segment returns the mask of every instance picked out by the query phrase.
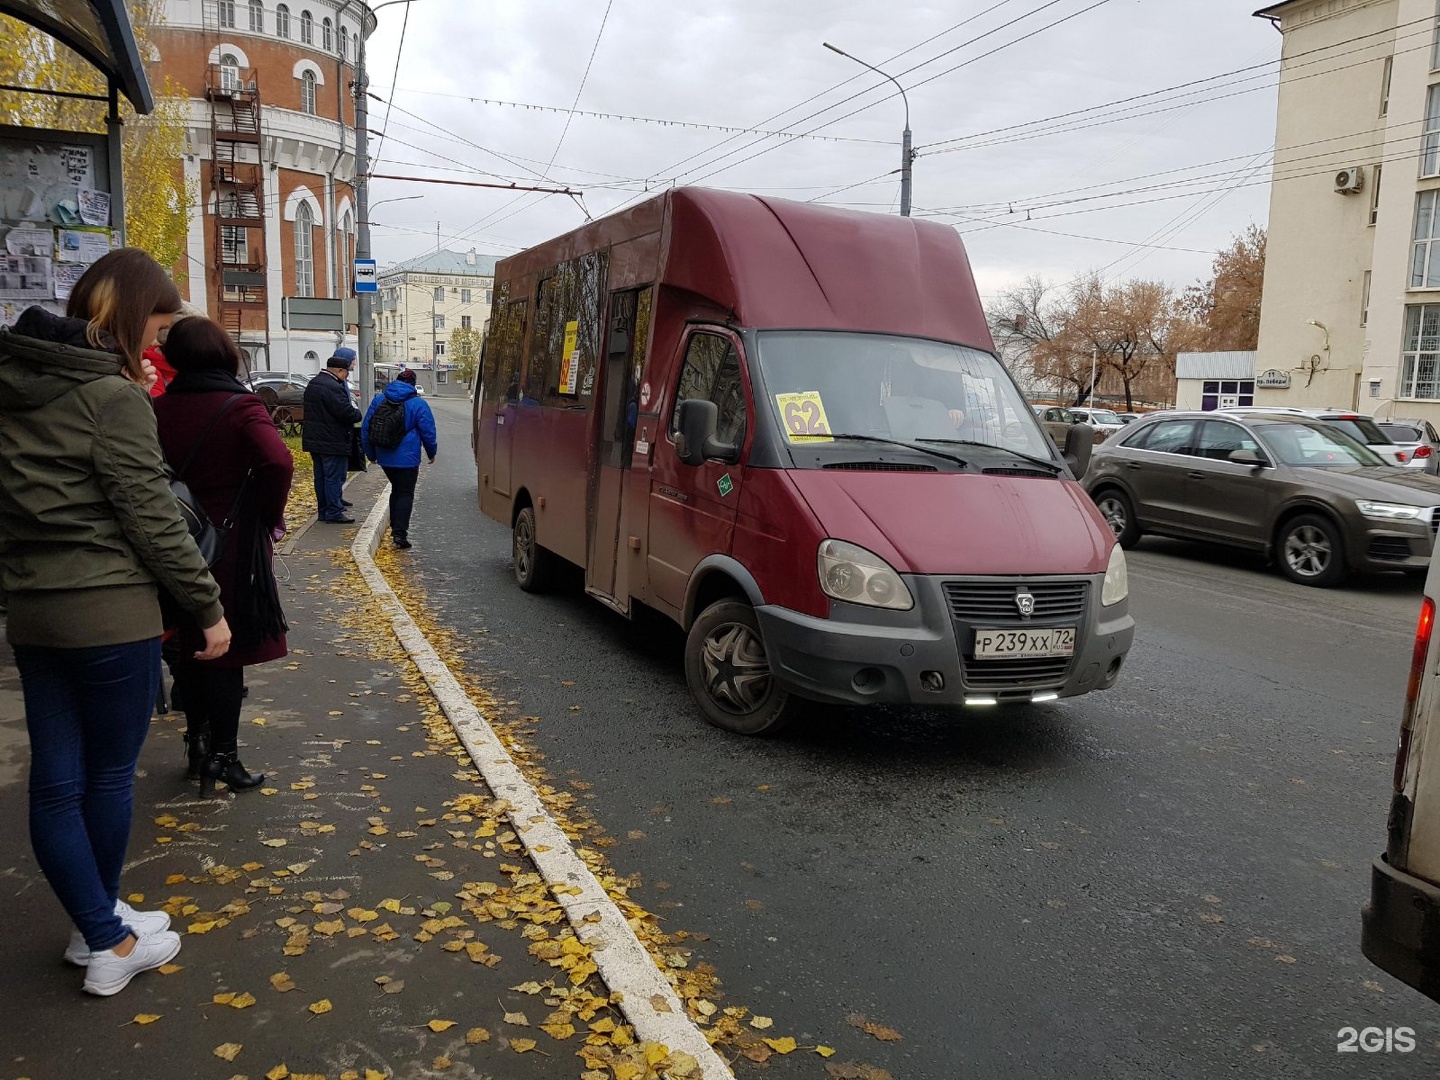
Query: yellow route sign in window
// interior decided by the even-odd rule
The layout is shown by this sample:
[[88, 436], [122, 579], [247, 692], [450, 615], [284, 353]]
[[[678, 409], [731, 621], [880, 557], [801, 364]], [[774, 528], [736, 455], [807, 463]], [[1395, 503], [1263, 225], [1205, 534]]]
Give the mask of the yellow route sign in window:
[[568, 395], [577, 393], [579, 377], [578, 321], [569, 321], [565, 325], [559, 390], [560, 394]]
[[821, 396], [818, 391], [776, 394], [776, 401], [788, 439], [792, 442], [803, 442], [832, 441], [830, 428]]

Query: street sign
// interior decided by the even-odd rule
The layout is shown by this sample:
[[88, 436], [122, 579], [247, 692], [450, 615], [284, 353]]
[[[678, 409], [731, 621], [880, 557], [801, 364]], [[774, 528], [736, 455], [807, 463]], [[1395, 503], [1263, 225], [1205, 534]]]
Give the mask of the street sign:
[[282, 297], [282, 327], [287, 330], [308, 331], [332, 331], [343, 332], [346, 326], [345, 317], [345, 300], [305, 297]]
[[376, 261], [372, 259], [355, 259], [354, 264], [354, 293], [378, 293], [377, 266]]

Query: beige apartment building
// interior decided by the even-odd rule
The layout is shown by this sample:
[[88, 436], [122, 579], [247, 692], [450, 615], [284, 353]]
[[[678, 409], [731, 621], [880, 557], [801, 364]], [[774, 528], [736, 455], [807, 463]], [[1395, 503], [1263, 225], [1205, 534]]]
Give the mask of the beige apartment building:
[[1383, 417], [1420, 417], [1440, 424], [1440, 11], [1435, 0], [1288, 0], [1257, 12], [1283, 33], [1268, 247], [1256, 368], [1256, 404], [1354, 408]]
[[415, 369], [422, 387], [442, 393], [465, 393], [466, 389], [450, 377], [454, 367], [447, 354], [451, 332], [457, 328], [478, 330], [483, 338], [490, 313], [496, 256], [478, 255], [473, 247], [465, 253], [441, 249], [383, 269], [377, 274], [378, 302], [374, 305], [375, 361], [383, 374], [406, 368]]

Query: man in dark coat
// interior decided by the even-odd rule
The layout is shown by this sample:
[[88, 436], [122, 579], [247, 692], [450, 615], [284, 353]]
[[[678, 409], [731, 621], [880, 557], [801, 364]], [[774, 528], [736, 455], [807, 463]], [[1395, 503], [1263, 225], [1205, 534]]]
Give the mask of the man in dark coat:
[[353, 429], [363, 416], [351, 400], [347, 379], [357, 355], [353, 349], [341, 347], [326, 361], [326, 369], [310, 380], [305, 389], [303, 401], [302, 449], [312, 456], [319, 522], [351, 524], [355, 519], [346, 514], [343, 493], [353, 436]]

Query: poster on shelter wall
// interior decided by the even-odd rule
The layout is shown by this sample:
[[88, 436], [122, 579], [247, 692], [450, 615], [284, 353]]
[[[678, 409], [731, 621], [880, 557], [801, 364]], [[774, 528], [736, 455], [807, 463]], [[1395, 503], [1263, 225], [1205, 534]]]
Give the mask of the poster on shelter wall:
[[53, 299], [52, 262], [48, 257], [0, 255], [0, 298], [14, 300], [44, 301]]

